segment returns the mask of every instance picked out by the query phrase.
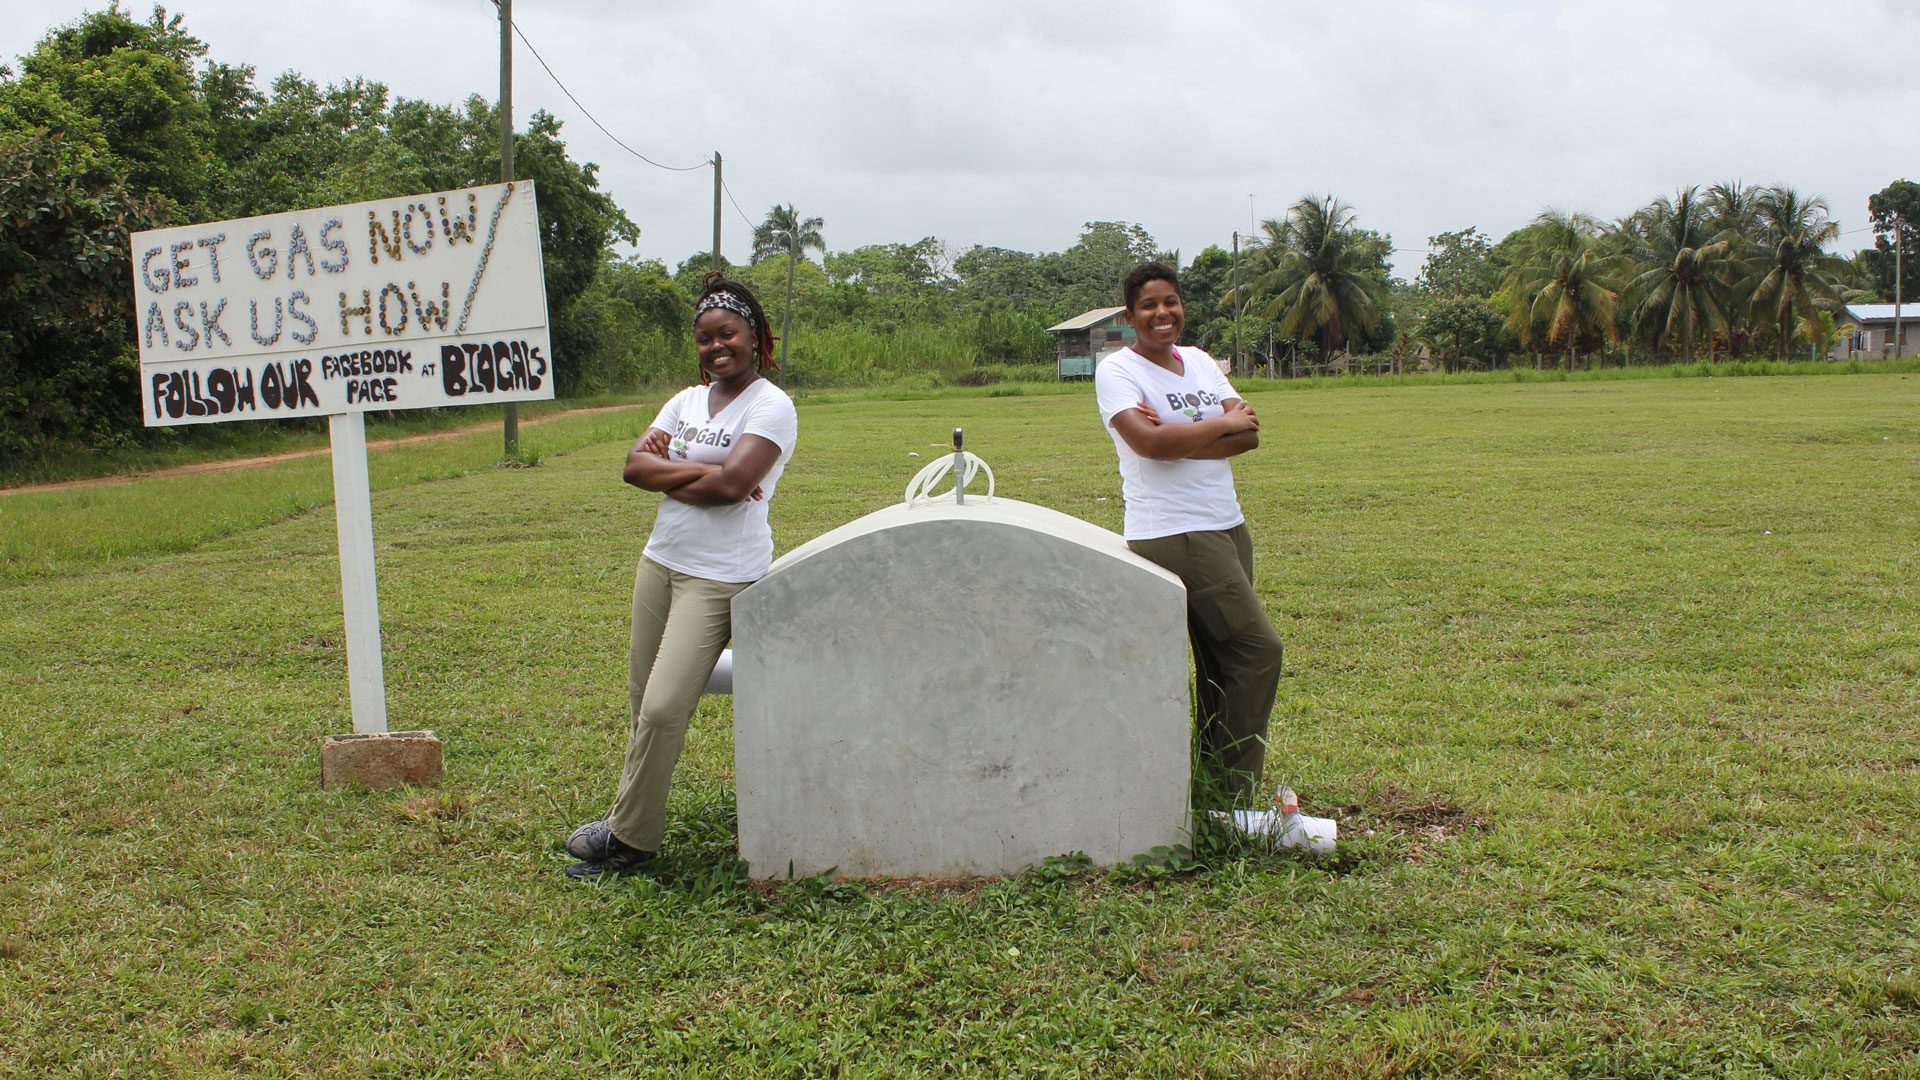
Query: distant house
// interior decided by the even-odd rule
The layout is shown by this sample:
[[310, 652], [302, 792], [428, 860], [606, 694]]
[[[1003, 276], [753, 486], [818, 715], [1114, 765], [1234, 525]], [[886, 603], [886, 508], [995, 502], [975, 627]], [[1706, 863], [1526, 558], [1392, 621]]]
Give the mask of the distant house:
[[1122, 317], [1126, 309], [1118, 306], [1091, 310], [1048, 328], [1046, 332], [1055, 335], [1058, 373], [1060, 379], [1091, 379], [1098, 360], [1109, 353], [1133, 344], [1137, 337]]
[[[1894, 346], [1895, 304], [1853, 304], [1843, 307], [1836, 315], [1836, 323], [1850, 330], [1838, 339], [1829, 353], [1829, 359], [1845, 359], [1851, 357], [1879, 357], [1883, 355], [1904, 354], [1905, 346], [1897, 350]], [[1920, 303], [1901, 305], [1901, 337], [1911, 341], [1920, 327]]]

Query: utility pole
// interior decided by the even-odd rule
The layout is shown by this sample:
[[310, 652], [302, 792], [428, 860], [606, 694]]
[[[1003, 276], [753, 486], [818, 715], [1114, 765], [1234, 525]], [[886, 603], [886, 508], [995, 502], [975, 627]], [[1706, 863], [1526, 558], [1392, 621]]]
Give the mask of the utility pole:
[[787, 269], [787, 283], [783, 310], [782, 333], [780, 337], [778, 367], [778, 385], [783, 391], [787, 384], [787, 360], [794, 287], [794, 274], [798, 257], [798, 232], [801, 226], [797, 214], [793, 214], [790, 219], [792, 226], [787, 235], [789, 246], [789, 261]]
[[1240, 293], [1239, 258], [1239, 239], [1237, 229], [1233, 234], [1233, 267], [1232, 272], [1236, 304], [1235, 311], [1235, 336], [1234, 369], [1236, 373], [1245, 373], [1250, 369], [1244, 365], [1243, 356], [1241, 312], [1244, 306]]
[[722, 167], [722, 154], [716, 150], [712, 156], [714, 175], [713, 212], [712, 271], [723, 272], [721, 257], [722, 209], [723, 188]]
[[[511, 0], [498, 0], [500, 27], [500, 138], [501, 182], [510, 183], [515, 179], [514, 150], [512, 120], [512, 60], [511, 37], [512, 31]], [[507, 402], [504, 407], [504, 455], [509, 458], [517, 456], [518, 439], [517, 402]]]
[[1895, 318], [1894, 351], [1896, 359], [1902, 357], [1904, 350], [1904, 340], [1902, 316], [1902, 256], [1904, 245], [1904, 222], [1897, 212], [1894, 216], [1896, 261]]
[[[1249, 231], [1248, 235], [1249, 243], [1254, 243], [1258, 236], [1255, 209], [1255, 193], [1249, 193]], [[1236, 327], [1236, 339], [1240, 338], [1240, 326], [1246, 304], [1246, 293], [1251, 290], [1240, 290], [1241, 294], [1235, 311]], [[1271, 347], [1269, 353], [1269, 377], [1271, 377]], [[1248, 374], [1252, 372], [1251, 361], [1249, 357], [1248, 362]]]

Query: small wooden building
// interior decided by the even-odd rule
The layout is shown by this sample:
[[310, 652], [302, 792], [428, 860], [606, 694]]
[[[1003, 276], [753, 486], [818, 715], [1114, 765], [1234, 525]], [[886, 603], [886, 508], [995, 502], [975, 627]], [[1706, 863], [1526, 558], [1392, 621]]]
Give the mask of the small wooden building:
[[1846, 330], [1829, 351], [1828, 359], [1845, 359], [1856, 357], [1904, 356], [1911, 337], [1920, 331], [1920, 303], [1902, 305], [1899, 321], [1901, 341], [1895, 346], [1896, 305], [1890, 304], [1850, 304], [1836, 312], [1836, 323]]
[[1118, 306], [1094, 309], [1046, 329], [1048, 333], [1055, 335], [1058, 374], [1061, 379], [1091, 379], [1099, 358], [1120, 348], [1132, 345], [1137, 339], [1133, 329], [1122, 319], [1126, 308]]

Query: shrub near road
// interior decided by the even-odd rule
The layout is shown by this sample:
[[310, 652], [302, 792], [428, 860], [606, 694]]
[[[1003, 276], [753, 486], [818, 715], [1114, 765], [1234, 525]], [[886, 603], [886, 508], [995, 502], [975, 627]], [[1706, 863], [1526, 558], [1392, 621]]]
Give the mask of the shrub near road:
[[[726, 699], [708, 700], [695, 720], [659, 873], [598, 888], [564, 883], [556, 839], [602, 806], [605, 767], [619, 755], [625, 593], [652, 506], [616, 479], [623, 450], [650, 413], [583, 419], [536, 468], [485, 469], [494, 439], [475, 441], [471, 471], [374, 458], [389, 701], [396, 725], [435, 727], [449, 746], [443, 787], [388, 795], [317, 789], [316, 742], [348, 726], [332, 515], [295, 506], [207, 537], [138, 486], [6, 499], [0, 524], [10, 538], [43, 513], [83, 522], [140, 496], [152, 549], [14, 574], [0, 588], [6, 750], [0, 766], [0, 1075], [450, 1075], [1741, 1076], [1915, 1076], [1920, 1039], [1920, 737], [1918, 376], [1355, 388], [1339, 394], [1256, 392], [1265, 443], [1239, 470], [1267, 605], [1289, 647], [1268, 785], [1284, 778], [1353, 840], [1332, 864], [1270, 859], [1204, 844], [1201, 868], [1088, 871], [1065, 859], [1020, 879], [941, 886], [740, 882], [731, 860], [731, 750]], [[1084, 395], [805, 404], [801, 450], [772, 512], [785, 548], [890, 501], [955, 425], [996, 470], [1003, 493], [1117, 527], [1119, 484]], [[196, 476], [255, 500], [271, 480]]]

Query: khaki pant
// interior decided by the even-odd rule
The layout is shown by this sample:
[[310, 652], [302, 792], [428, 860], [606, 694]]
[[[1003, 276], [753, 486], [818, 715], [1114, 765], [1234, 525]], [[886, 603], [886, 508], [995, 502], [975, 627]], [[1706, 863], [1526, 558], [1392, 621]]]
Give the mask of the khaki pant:
[[1178, 576], [1186, 586], [1190, 639], [1196, 672], [1195, 724], [1199, 766], [1195, 778], [1195, 805], [1250, 802], [1263, 772], [1268, 724], [1282, 667], [1283, 647], [1253, 589], [1251, 537], [1244, 523], [1230, 530], [1199, 532], [1128, 542], [1129, 549]]
[[613, 834], [627, 846], [658, 852], [664, 832], [669, 783], [683, 746], [686, 729], [719, 656], [731, 637], [730, 600], [748, 584], [710, 581], [673, 571], [644, 557], [639, 560], [633, 595], [629, 666], [630, 734], [620, 786], [608, 818]]

